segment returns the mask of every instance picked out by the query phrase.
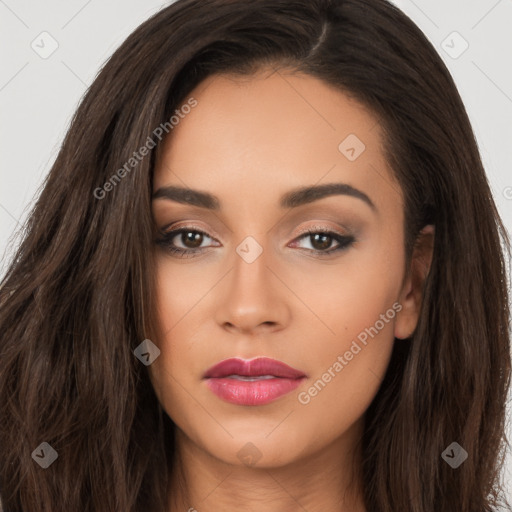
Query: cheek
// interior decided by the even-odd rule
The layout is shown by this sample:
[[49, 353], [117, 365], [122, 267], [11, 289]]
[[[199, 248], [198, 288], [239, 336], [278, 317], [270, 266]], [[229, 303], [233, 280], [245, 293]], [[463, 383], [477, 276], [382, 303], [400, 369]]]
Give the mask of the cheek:
[[304, 325], [304, 338], [303, 353], [312, 371], [310, 382], [297, 398], [312, 418], [323, 416], [323, 428], [333, 432], [348, 428], [353, 421], [362, 416], [377, 392], [386, 371], [394, 344], [394, 323], [401, 306], [398, 301], [403, 269], [403, 260], [399, 250], [382, 257], [380, 250], [357, 253], [347, 257], [336, 273], [332, 268], [305, 275], [300, 281], [301, 288], [296, 294], [308, 297], [308, 304], [321, 322], [314, 319], [309, 325]]
[[[359, 281], [359, 286], [353, 287], [347, 285], [338, 295], [338, 300], [334, 307], [325, 302], [323, 319], [334, 333], [325, 331], [320, 340], [303, 346], [303, 356], [312, 370], [306, 386], [298, 391], [297, 399], [303, 409], [300, 414], [304, 419], [305, 428], [323, 433], [324, 438], [332, 438], [348, 430], [352, 424], [362, 417], [375, 396], [388, 367], [394, 343], [394, 323], [399, 305], [393, 301], [395, 297], [386, 286], [377, 287], [368, 280], [368, 286], [362, 286], [363, 281]], [[319, 326], [317, 325], [304, 331], [304, 339], [318, 339]]]
[[175, 391], [181, 381], [180, 368], [190, 368], [188, 357], [194, 336], [196, 323], [191, 321], [200, 299], [206, 295], [210, 287], [204, 276], [198, 279], [198, 274], [191, 271], [193, 267], [189, 265], [183, 265], [169, 264], [165, 257], [158, 257], [156, 265], [156, 296], [158, 327], [159, 336], [155, 342], [160, 350], [160, 355], [148, 369], [156, 393], [160, 401], [164, 402], [168, 411], [168, 402], [175, 399]]
[[160, 328], [163, 333], [169, 332], [180, 322], [185, 319], [189, 314], [207, 295], [211, 294], [216, 283], [222, 276], [221, 270], [211, 266], [207, 267], [192, 263], [177, 264], [162, 256], [157, 259], [156, 268], [156, 300], [160, 322]]
[[357, 340], [340, 343], [339, 351], [323, 351], [324, 361], [318, 366], [322, 369], [310, 379], [307, 387], [299, 392], [297, 399], [300, 404], [297, 417], [302, 419], [303, 428], [315, 434], [324, 443], [348, 432], [352, 426], [362, 418], [377, 393], [389, 362], [393, 344], [392, 334], [384, 330], [364, 345]]
[[218, 352], [219, 348], [214, 339], [219, 336], [220, 327], [214, 323], [215, 306], [219, 304], [216, 294], [223, 277], [226, 276], [226, 269], [213, 265], [207, 265], [191, 262], [176, 262], [162, 254], [156, 258], [156, 297], [159, 338], [155, 342], [161, 351], [159, 356], [152, 365], [148, 367], [155, 392], [169, 415], [179, 424], [184, 412], [201, 416], [201, 408], [194, 412], [197, 403], [192, 400], [190, 394], [200, 383], [200, 376], [211, 363], [219, 359]]
[[300, 323], [307, 319], [303, 332], [309, 332], [312, 340], [322, 341], [314, 344], [314, 351], [331, 353], [337, 350], [342, 350], [360, 335], [363, 342], [366, 330], [374, 327], [377, 322], [377, 330], [384, 336], [393, 339], [392, 332], [397, 310], [401, 308], [396, 302], [399, 298], [404, 267], [404, 263], [400, 245], [396, 244], [394, 249], [386, 251], [384, 241], [378, 241], [360, 250], [356, 249], [343, 255], [339, 263], [332, 265], [311, 264], [300, 272], [292, 268], [284, 266], [279, 270], [285, 281], [293, 284], [293, 293], [303, 299], [302, 303], [290, 297], [289, 302], [295, 314], [294, 320]]

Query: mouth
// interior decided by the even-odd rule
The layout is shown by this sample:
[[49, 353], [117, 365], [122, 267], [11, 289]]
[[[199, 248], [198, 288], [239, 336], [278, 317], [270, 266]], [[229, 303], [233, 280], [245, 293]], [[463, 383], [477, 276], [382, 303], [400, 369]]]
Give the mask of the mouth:
[[238, 379], [236, 380], [248, 381], [252, 382], [253, 381], [263, 380], [277, 378], [276, 376], [272, 375], [251, 376], [239, 375], [233, 374], [235, 375], [229, 375], [224, 378]]
[[208, 369], [203, 376], [207, 386], [214, 394], [223, 400], [238, 405], [263, 405], [273, 401], [290, 392], [297, 387], [307, 378], [306, 374], [280, 361], [265, 357], [261, 357], [249, 360], [245, 360], [237, 358], [226, 359]]

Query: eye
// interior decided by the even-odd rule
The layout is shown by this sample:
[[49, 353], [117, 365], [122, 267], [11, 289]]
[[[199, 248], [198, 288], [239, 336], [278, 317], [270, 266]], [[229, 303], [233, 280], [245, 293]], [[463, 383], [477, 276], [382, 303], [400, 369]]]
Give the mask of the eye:
[[[157, 239], [156, 243], [168, 251], [180, 257], [191, 257], [194, 253], [202, 252], [207, 247], [201, 247], [205, 240], [206, 239], [215, 240], [204, 232], [198, 229], [185, 227], [178, 229], [162, 233], [161, 238]], [[181, 247], [176, 244], [182, 244]]]
[[[311, 247], [304, 249], [316, 253], [320, 256], [328, 255], [348, 248], [356, 239], [350, 235], [344, 235], [331, 230], [320, 228], [310, 228], [301, 233], [303, 234], [294, 240], [301, 240], [309, 241]], [[338, 244], [332, 247], [333, 243]], [[294, 241], [293, 244], [298, 243]]]

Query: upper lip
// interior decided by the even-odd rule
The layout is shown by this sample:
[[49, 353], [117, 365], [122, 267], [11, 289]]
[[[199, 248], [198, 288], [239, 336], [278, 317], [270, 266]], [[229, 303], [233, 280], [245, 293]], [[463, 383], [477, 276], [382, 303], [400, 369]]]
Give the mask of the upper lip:
[[231, 358], [221, 361], [208, 369], [202, 378], [216, 378], [225, 377], [230, 375], [251, 376], [256, 376], [271, 375], [280, 378], [296, 379], [307, 376], [302, 372], [280, 361], [266, 357], [258, 357], [250, 360], [246, 360], [238, 358]]

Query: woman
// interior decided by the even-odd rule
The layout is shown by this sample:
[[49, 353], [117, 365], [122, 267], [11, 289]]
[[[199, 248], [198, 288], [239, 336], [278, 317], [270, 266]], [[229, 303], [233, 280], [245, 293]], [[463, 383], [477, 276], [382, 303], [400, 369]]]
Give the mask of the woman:
[[503, 455], [505, 402], [510, 379], [509, 316], [504, 254], [509, 242], [490, 192], [466, 111], [446, 67], [418, 27], [385, 0], [207, 1], [178, 0], [141, 25], [112, 56], [85, 95], [26, 227], [25, 237], [2, 283], [0, 388], [2, 465], [0, 471], [0, 495], [5, 511], [130, 510], [323, 510], [380, 512], [489, 511], [500, 505], [499, 471]]

